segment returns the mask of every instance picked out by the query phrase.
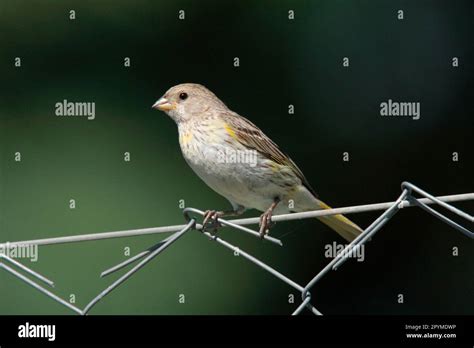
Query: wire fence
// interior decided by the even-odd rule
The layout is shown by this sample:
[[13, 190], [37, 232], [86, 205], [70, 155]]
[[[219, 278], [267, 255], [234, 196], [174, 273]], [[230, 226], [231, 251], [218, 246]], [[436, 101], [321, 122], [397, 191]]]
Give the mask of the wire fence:
[[[405, 182], [401, 184], [402, 192], [396, 201], [383, 203], [372, 204], [288, 214], [276, 215], [271, 218], [272, 222], [297, 220], [339, 214], [348, 214], [383, 210], [383, 213], [356, 238], [342, 250], [318, 273], [307, 283], [303, 285], [299, 284], [264, 262], [218, 236], [207, 231], [198, 221], [197, 216], [204, 216], [204, 211], [187, 207], [183, 211], [187, 224], [179, 225], [71, 236], [4, 243], [0, 243], [0, 268], [26, 283], [62, 305], [81, 315], [86, 315], [102, 299], [126, 281], [153, 259], [177, 241], [185, 234], [191, 231], [197, 231], [263, 269], [296, 290], [301, 294], [301, 302], [292, 314], [296, 316], [306, 309], [316, 315], [323, 315], [312, 303], [311, 289], [329, 272], [338, 268], [365, 243], [371, 239], [400, 209], [411, 207], [419, 207], [474, 240], [474, 232], [429, 206], [437, 205], [472, 224], [474, 220], [472, 216], [447, 203], [474, 199], [474, 193], [470, 193], [436, 197], [424, 191], [411, 183]], [[47, 245], [98, 240], [161, 233], [173, 233], [173, 234], [142, 252], [103, 272], [100, 277], [104, 277], [136, 262], [138, 263], [110, 285], [93, 299], [82, 310], [56, 295], [49, 288], [55, 287], [52, 281], [1, 252], [7, 247], [12, 247], [30, 245]], [[224, 227], [230, 227], [250, 234], [256, 237], [261, 238], [259, 233], [245, 226], [259, 223], [260, 218], [251, 218], [227, 220], [219, 218], [219, 223]], [[283, 245], [279, 239], [269, 236], [263, 236], [265, 240], [279, 245]]]

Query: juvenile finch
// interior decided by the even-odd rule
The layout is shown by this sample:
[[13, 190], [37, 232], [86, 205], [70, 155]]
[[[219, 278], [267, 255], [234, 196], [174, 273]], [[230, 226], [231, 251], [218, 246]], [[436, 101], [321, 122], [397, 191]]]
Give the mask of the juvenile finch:
[[[218, 217], [241, 214], [250, 207], [264, 212], [260, 219], [260, 232], [262, 236], [268, 233], [272, 214], [299, 212], [330, 208], [320, 200], [296, 164], [268, 137], [255, 125], [247, 119], [232, 111], [208, 89], [198, 84], [186, 83], [171, 87], [152, 107], [164, 111], [177, 123], [179, 134], [179, 142], [184, 158], [198, 176], [215, 191], [229, 200], [233, 207], [233, 211], [206, 211], [203, 226], [209, 221], [217, 222]], [[361, 228], [342, 215], [334, 215], [318, 218], [350, 242], [362, 232]]]

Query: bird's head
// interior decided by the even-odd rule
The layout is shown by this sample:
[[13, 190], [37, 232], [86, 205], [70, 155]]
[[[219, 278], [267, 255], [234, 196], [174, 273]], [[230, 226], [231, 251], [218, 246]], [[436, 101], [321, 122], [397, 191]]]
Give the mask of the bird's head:
[[226, 108], [224, 104], [210, 91], [202, 85], [190, 83], [183, 83], [175, 86], [171, 88], [157, 101], [153, 104], [152, 108], [163, 111], [167, 114], [178, 124], [189, 121], [189, 120], [199, 118], [205, 115], [206, 111]]

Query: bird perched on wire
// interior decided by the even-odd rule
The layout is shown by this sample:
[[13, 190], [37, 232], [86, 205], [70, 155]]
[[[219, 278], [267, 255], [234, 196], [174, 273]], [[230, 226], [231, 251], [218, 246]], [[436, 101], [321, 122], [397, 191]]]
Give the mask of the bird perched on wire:
[[[331, 208], [320, 200], [296, 164], [267, 136], [255, 125], [247, 119], [232, 111], [214, 94], [205, 87], [198, 84], [186, 83], [171, 87], [152, 107], [163, 111], [175, 121], [178, 127], [180, 145], [184, 158], [198, 176], [215, 191], [229, 200], [234, 209], [227, 211], [208, 210], [205, 215], [203, 226], [208, 222], [216, 222], [220, 216], [239, 215], [250, 207], [264, 212], [260, 219], [260, 233], [262, 237], [269, 232], [272, 214], [299, 212]], [[362, 232], [361, 228], [342, 215], [321, 216], [319, 219], [349, 241], [353, 239]]]

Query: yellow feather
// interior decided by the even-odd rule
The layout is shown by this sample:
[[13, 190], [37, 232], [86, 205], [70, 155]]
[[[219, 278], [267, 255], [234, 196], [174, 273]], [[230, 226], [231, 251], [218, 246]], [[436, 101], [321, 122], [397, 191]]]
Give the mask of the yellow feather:
[[[361, 228], [341, 214], [325, 216], [318, 217], [319, 220], [329, 226], [344, 238], [348, 241], [351, 241], [356, 238], [359, 234], [363, 232]], [[319, 206], [323, 209], [331, 209], [331, 207], [321, 201], [318, 201]]]
[[331, 209], [331, 207], [324, 203], [325, 202], [319, 201], [318, 202], [319, 204], [322, 209]]
[[227, 132], [232, 138], [237, 139], [237, 136], [233, 129], [227, 124], [226, 123], [224, 127]]
[[186, 144], [192, 139], [192, 133], [188, 132], [189, 133], [185, 133], [180, 137], [181, 143], [185, 145]]
[[274, 173], [278, 172], [280, 169], [281, 167], [282, 166], [274, 162], [273, 161], [270, 165], [271, 168]]

